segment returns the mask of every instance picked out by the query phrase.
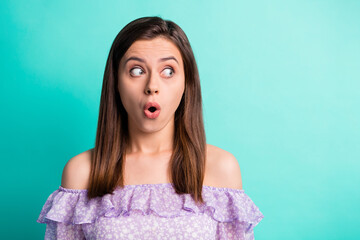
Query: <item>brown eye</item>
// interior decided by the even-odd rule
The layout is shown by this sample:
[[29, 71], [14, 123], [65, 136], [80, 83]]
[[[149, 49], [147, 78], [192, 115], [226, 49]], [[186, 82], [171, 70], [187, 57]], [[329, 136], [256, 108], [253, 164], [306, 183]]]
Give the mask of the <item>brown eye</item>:
[[135, 76], [139, 76], [143, 73], [145, 72], [140, 68], [138, 67], [134, 67], [136, 68], [132, 68], [130, 71], [131, 75]]
[[171, 77], [174, 73], [174, 72], [173, 68], [169, 67], [171, 68], [166, 68], [162, 71], [165, 73], [166, 77]]

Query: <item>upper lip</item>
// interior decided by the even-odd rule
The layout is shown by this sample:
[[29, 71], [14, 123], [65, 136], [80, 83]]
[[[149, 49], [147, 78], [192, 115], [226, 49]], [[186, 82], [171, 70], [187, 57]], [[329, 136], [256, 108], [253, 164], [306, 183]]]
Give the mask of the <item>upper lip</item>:
[[154, 107], [158, 110], [160, 110], [161, 109], [159, 104], [156, 102], [147, 102], [144, 107], [144, 110], [146, 110], [150, 108], [150, 107]]

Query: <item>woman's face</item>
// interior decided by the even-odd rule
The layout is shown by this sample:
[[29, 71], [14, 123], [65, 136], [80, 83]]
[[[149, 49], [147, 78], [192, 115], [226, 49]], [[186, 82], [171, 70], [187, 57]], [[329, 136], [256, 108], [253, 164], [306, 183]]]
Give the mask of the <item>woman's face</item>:
[[[174, 43], [163, 37], [158, 37], [151, 40], [138, 40], [133, 43], [121, 59], [118, 72], [119, 90], [122, 103], [127, 112], [128, 116], [129, 127], [135, 127], [144, 132], [150, 132], [157, 131], [165, 127], [169, 123], [174, 120], [175, 112], [178, 107], [185, 89], [185, 77], [182, 57], [180, 52]], [[150, 102], [156, 102], [160, 107], [159, 114], [153, 114], [148, 110], [144, 110], [144, 106]]]

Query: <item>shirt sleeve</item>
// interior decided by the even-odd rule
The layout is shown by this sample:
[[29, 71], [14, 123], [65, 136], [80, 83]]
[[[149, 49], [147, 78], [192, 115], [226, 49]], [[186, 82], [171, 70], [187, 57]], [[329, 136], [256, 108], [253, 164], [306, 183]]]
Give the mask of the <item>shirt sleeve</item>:
[[66, 224], [59, 222], [48, 222], [46, 225], [45, 237], [44, 240], [82, 240], [86, 239], [84, 233], [80, 224]]
[[234, 221], [230, 222], [219, 222], [217, 228], [217, 233], [216, 240], [254, 240], [254, 235], [253, 226], [251, 225], [246, 224], [243, 222], [237, 221]]
[[90, 211], [86, 211], [84, 205], [88, 202], [86, 198], [86, 190], [64, 189], [61, 186], [49, 196], [45, 203], [37, 220], [38, 223], [46, 224], [45, 236], [44, 240], [81, 240], [86, 239], [83, 227], [87, 222], [86, 217]]

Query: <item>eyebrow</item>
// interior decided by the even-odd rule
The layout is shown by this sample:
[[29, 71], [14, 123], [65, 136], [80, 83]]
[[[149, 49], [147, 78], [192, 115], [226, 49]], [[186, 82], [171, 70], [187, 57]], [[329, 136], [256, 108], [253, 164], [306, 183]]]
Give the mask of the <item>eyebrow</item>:
[[[125, 61], [124, 65], [126, 65], [128, 61], [133, 60], [134, 60], [145, 63], [145, 60], [141, 58], [137, 57], [132, 56], [134, 57], [130, 57]], [[179, 65], [179, 63], [175, 57], [171, 56], [167, 57], [161, 58], [160, 57], [159, 62], [161, 62], [169, 60], [175, 60]]]

